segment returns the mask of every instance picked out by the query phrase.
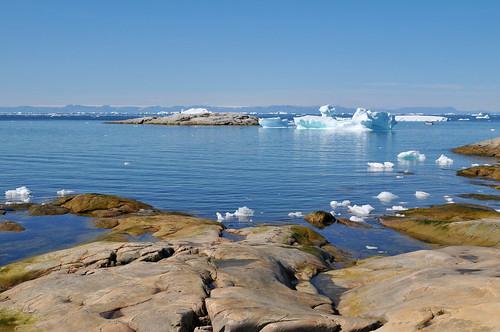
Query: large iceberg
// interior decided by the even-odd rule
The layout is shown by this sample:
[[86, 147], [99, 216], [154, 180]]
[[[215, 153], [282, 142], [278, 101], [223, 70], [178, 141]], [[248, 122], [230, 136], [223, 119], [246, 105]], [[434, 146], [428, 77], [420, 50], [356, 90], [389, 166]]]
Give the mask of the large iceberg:
[[386, 112], [375, 112], [362, 108], [358, 108], [351, 119], [333, 117], [335, 109], [329, 105], [323, 105], [319, 110], [322, 116], [307, 115], [293, 118], [297, 129], [334, 129], [346, 131], [386, 131], [391, 130], [396, 123], [394, 116], [393, 116]]

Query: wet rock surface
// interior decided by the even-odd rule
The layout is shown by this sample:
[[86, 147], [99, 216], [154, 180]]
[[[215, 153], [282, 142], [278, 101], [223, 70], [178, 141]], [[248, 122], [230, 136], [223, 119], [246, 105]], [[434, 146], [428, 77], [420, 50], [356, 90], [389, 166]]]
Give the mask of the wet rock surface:
[[500, 213], [490, 208], [472, 204], [457, 203], [432, 206], [427, 208], [419, 208], [406, 210], [399, 216], [389, 216], [381, 217], [380, 221], [383, 225], [406, 233], [418, 239], [432, 243], [452, 245], [476, 245], [500, 247]]
[[314, 212], [307, 214], [304, 218], [307, 222], [318, 228], [324, 228], [332, 224], [336, 221], [335, 217], [330, 213], [325, 211], [314, 211]]
[[0, 232], [21, 232], [25, 230], [25, 228], [20, 224], [14, 221], [4, 220], [6, 221], [0, 221]]

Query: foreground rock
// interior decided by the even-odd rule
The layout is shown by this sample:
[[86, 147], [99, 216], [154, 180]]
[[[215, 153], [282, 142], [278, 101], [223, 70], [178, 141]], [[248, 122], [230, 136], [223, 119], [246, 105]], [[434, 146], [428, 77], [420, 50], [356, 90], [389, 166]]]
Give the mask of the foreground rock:
[[457, 175], [467, 177], [477, 177], [495, 180], [500, 182], [500, 165], [495, 165], [491, 166], [476, 166], [460, 170], [457, 173]]
[[426, 250], [390, 257], [366, 260], [353, 267], [321, 273], [316, 279], [316, 284], [323, 294], [327, 294], [338, 302], [337, 309], [342, 316], [379, 319], [385, 323], [377, 332], [423, 331], [473, 331], [490, 332], [497, 331], [500, 324], [500, 277], [500, 250], [495, 248], [467, 247], [446, 247], [439, 250]]
[[491, 208], [470, 204], [457, 203], [453, 204], [438, 205], [426, 208], [422, 208], [410, 209], [403, 212], [403, 217], [391, 216], [381, 217], [380, 221], [383, 225], [406, 233], [409, 235], [421, 240], [433, 243], [451, 245], [470, 245], [491, 246], [500, 247], [500, 213]]
[[456, 153], [468, 155], [474, 155], [488, 157], [493, 157], [500, 158], [500, 137], [497, 138], [463, 146], [451, 150]]
[[193, 114], [186, 114], [178, 113], [180, 114], [175, 114], [165, 117], [147, 117], [132, 119], [107, 122], [113, 124], [140, 124], [163, 125], [169, 125], [173, 126], [177, 125], [196, 126], [218, 126], [222, 125], [229, 126], [253, 126], [258, 125], [258, 119], [257, 117], [241, 113], [215, 113]]
[[[96, 242], [27, 259], [0, 268], [0, 317], [5, 314], [12, 330], [77, 331], [242, 331], [370, 331], [381, 325], [376, 319], [339, 317], [330, 298], [318, 293], [309, 280], [319, 272], [327, 270], [336, 259], [336, 251], [322, 236], [303, 226], [265, 226], [232, 231], [237, 240], [232, 241], [222, 236], [222, 226], [216, 222], [177, 213], [157, 213], [149, 215], [132, 214], [96, 219], [96, 224], [110, 229], [109, 237], [114, 240], [146, 232], [152, 233], [159, 241], [154, 243], [136, 242]], [[6, 326], [0, 318], [0, 331]]]
[[23, 226], [16, 222], [6, 220], [8, 221], [0, 221], [0, 232], [21, 232], [25, 230], [25, 229]]

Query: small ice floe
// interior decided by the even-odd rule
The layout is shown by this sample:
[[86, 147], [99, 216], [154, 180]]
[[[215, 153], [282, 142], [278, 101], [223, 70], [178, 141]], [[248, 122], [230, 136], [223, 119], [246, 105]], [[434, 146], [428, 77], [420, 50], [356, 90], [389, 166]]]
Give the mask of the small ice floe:
[[389, 202], [397, 198], [398, 198], [398, 196], [390, 192], [384, 191], [382, 192], [381, 192], [375, 197], [378, 199], [382, 202]]
[[400, 205], [395, 205], [390, 208], [385, 209], [388, 211], [403, 211], [408, 210], [408, 209]]
[[357, 205], [352, 206], [348, 206], [349, 212], [354, 215], [358, 217], [367, 217], [374, 209], [371, 205], [367, 204], [359, 206]]
[[401, 179], [405, 177], [401, 175], [397, 175], [396, 178], [397, 179]]
[[440, 165], [438, 166], [442, 166], [446, 167], [449, 166], [453, 164], [453, 160], [445, 155], [443, 154], [441, 154], [439, 158], [435, 160], [436, 164]]
[[447, 203], [451, 204], [455, 202], [454, 201], [452, 197], [448, 195], [446, 195], [442, 197], [447, 201]]
[[258, 121], [260, 126], [264, 128], [287, 128], [288, 126], [288, 120], [286, 119], [282, 119], [279, 117], [273, 117], [271, 118], [259, 118]]
[[366, 245], [365, 248], [369, 250], [378, 250], [378, 247], [374, 246]]
[[31, 190], [27, 187], [26, 186], [22, 186], [12, 190], [9, 190], [5, 191], [5, 197], [7, 201], [7, 202], [14, 203], [29, 203], [31, 200], [31, 194], [32, 194]]
[[62, 189], [56, 192], [57, 196], [62, 197], [66, 196], [67, 195], [73, 194], [74, 192], [75, 191], [71, 190]]
[[367, 165], [368, 165], [368, 169], [372, 171], [377, 171], [392, 170], [394, 166], [394, 163], [390, 162], [378, 163], [380, 162], [368, 162]]
[[480, 166], [480, 164], [474, 163], [470, 165], [472, 166], [470, 167], [476, 167]]
[[346, 207], [348, 207], [351, 203], [352, 202], [348, 200], [344, 200], [341, 202], [341, 206]]
[[397, 217], [405, 217], [405, 215], [404, 214], [400, 214], [398, 213], [394, 215]]
[[494, 132], [496, 129], [495, 128], [491, 128], [490, 131]]
[[126, 161], [122, 164], [125, 166], [129, 166], [130, 164], [130, 162]]
[[245, 206], [238, 208], [234, 213], [226, 212], [225, 215], [220, 214], [222, 213], [217, 212], [216, 214], [218, 221], [222, 221], [231, 219], [236, 217], [240, 220], [246, 220], [253, 216], [254, 216], [255, 211]]
[[340, 205], [338, 201], [331, 201], [330, 203], [330, 207], [333, 209], [335, 209]]
[[304, 216], [302, 212], [298, 211], [296, 212], [292, 212], [288, 213], [288, 217], [293, 218], [302, 218]]
[[412, 160], [421, 161], [425, 161], [426, 157], [425, 154], [423, 154], [418, 151], [414, 150], [409, 150], [411, 151], [402, 152], [397, 155], [397, 159], [399, 160], [406, 161], [414, 161]]
[[415, 193], [415, 197], [418, 199], [427, 199], [430, 195], [429, 193], [422, 191], [416, 191]]
[[365, 219], [361, 217], [356, 216], [352, 216], [348, 219], [351, 221], [356, 222], [365, 222]]

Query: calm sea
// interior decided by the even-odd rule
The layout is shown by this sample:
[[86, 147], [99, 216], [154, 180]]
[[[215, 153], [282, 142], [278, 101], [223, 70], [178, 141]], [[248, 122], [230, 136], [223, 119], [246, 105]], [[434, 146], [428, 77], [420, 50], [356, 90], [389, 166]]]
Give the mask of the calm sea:
[[[57, 190], [66, 189], [80, 193], [87, 192], [109, 193], [135, 198], [163, 209], [184, 211], [214, 219], [216, 212], [234, 212], [238, 207], [247, 206], [256, 212], [249, 220], [233, 220], [226, 223], [228, 227], [241, 227], [261, 223], [304, 223], [301, 219], [290, 218], [287, 213], [297, 211], [330, 210], [329, 201], [349, 199], [353, 204], [371, 204], [375, 209], [367, 221], [374, 227], [370, 229], [354, 229], [339, 225], [333, 225], [321, 231], [332, 243], [353, 252], [355, 256], [362, 257], [375, 254], [394, 254], [427, 247], [427, 245], [380, 226], [376, 220], [377, 215], [385, 214], [392, 205], [411, 207], [445, 203], [445, 195], [452, 196], [455, 202], [465, 201], [453, 195], [472, 192], [494, 193], [494, 189], [472, 184], [470, 179], [455, 176], [456, 170], [474, 163], [492, 163], [492, 160], [455, 155], [449, 151], [453, 147], [498, 136], [500, 120], [456, 121], [427, 126], [422, 123], [399, 123], [392, 133], [341, 133], [319, 130], [267, 129], [255, 127], [180, 127], [116, 125], [104, 124], [102, 119], [65, 119], [0, 117], [0, 192], [22, 186], [28, 186], [33, 193], [33, 201], [40, 202], [54, 198]], [[32, 218], [21, 213], [5, 215], [1, 218], [22, 222], [27, 228], [26, 232], [14, 234], [0, 233], [0, 264], [32, 254], [69, 246], [94, 237], [97, 232], [85, 218], [66, 216], [51, 218]], [[428, 156], [424, 162], [397, 163], [397, 153], [416, 149]], [[391, 172], [371, 172], [366, 163], [390, 161], [396, 164]], [[400, 197], [389, 203], [383, 203], [373, 197], [382, 191], [389, 191]], [[454, 160], [452, 167], [443, 169], [434, 162], [443, 153]], [[417, 200], [414, 194], [418, 190], [432, 194], [427, 200]], [[338, 214], [349, 217], [345, 210], [337, 209]], [[498, 209], [494, 202], [482, 202]], [[366, 249], [367, 245], [378, 249]]]

